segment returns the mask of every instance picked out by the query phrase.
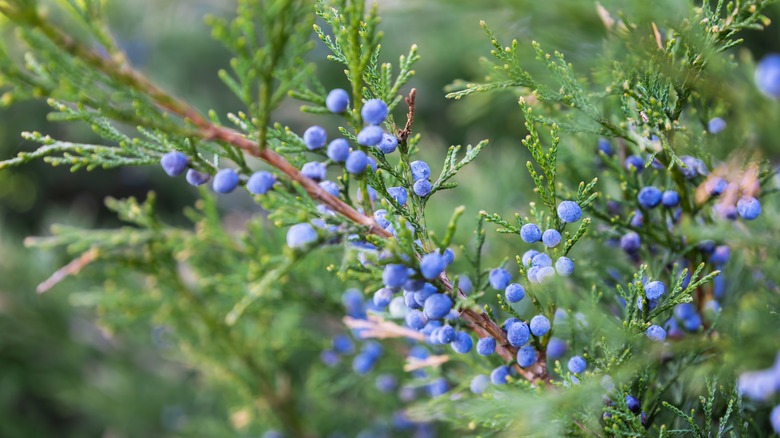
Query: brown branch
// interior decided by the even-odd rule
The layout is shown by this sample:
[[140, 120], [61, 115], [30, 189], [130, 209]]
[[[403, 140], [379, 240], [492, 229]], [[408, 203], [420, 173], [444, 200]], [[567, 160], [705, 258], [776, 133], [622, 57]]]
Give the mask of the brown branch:
[[99, 250], [97, 248], [93, 247], [55, 272], [46, 280], [38, 285], [35, 291], [40, 294], [45, 293], [63, 280], [69, 276], [75, 275], [81, 271], [86, 266], [96, 260], [99, 254]]
[[[229, 144], [239, 148], [249, 155], [259, 158], [285, 174], [292, 180], [300, 184], [311, 197], [355, 223], [366, 227], [368, 232], [383, 238], [391, 238], [392, 234], [380, 227], [373, 217], [362, 214], [343, 201], [325, 191], [313, 180], [303, 175], [282, 156], [269, 148], [263, 147], [237, 131], [214, 124], [200, 114], [195, 108], [164, 91], [139, 72], [126, 65], [119, 65], [88, 48], [84, 47], [58, 29], [41, 20], [37, 25], [53, 42], [72, 55], [81, 59], [107, 74], [116, 77], [128, 85], [148, 95], [161, 108], [188, 121], [196, 128], [194, 136], [206, 141], [217, 141]], [[508, 362], [515, 360], [517, 349], [509, 344], [503, 329], [484, 312], [471, 309], [463, 309], [460, 315], [480, 337], [492, 336], [497, 342], [497, 353]], [[411, 133], [411, 128], [414, 118], [416, 89], [412, 89], [405, 100], [409, 107], [406, 125], [399, 134], [403, 143]], [[550, 381], [545, 372], [535, 373], [515, 365], [517, 372], [531, 382], [543, 382]], [[446, 275], [442, 273], [441, 282], [447, 291], [458, 297], [467, 296], [461, 290], [453, 291], [453, 285]]]

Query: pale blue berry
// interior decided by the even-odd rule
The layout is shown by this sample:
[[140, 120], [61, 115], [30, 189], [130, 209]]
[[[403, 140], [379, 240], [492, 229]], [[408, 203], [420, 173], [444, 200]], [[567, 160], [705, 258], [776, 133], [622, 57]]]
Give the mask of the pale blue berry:
[[276, 181], [276, 177], [272, 173], [265, 171], [257, 171], [248, 180], [246, 186], [247, 189], [251, 194], [262, 195], [271, 190]]
[[411, 163], [410, 165], [413, 181], [417, 181], [425, 179], [429, 179], [430, 175], [430, 169], [427, 163], [423, 161], [418, 160]]
[[560, 220], [566, 223], [572, 223], [578, 221], [582, 216], [582, 211], [580, 207], [576, 202], [572, 201], [563, 201], [558, 205], [557, 209], [557, 213]]
[[396, 202], [402, 206], [405, 205], [408, 196], [407, 191], [404, 187], [390, 187], [386, 189], [391, 198], [393, 198]]
[[558, 259], [555, 264], [555, 269], [558, 274], [562, 276], [569, 276], [573, 273], [574, 265], [573, 261], [569, 258], [564, 256]]
[[326, 98], [326, 105], [327, 109], [333, 113], [343, 113], [347, 110], [349, 103], [349, 95], [346, 90], [340, 89], [332, 89]]
[[559, 245], [562, 239], [561, 234], [557, 230], [553, 229], [547, 229], [542, 235], [542, 241], [545, 246], [551, 248], [555, 247]]
[[761, 205], [760, 201], [753, 197], [746, 196], [741, 198], [737, 203], [737, 209], [739, 214], [743, 219], [750, 220], [754, 220], [760, 215], [761, 211]]
[[319, 185], [323, 190], [332, 195], [336, 197], [338, 197], [340, 193], [340, 189], [338, 185], [332, 181], [326, 180], [321, 182], [320, 181]]
[[506, 300], [510, 303], [516, 303], [520, 301], [524, 298], [525, 294], [524, 288], [520, 284], [512, 283], [507, 286], [505, 290], [505, 294]]
[[393, 152], [397, 149], [398, 143], [398, 139], [393, 135], [388, 133], [384, 133], [380, 142], [375, 145], [381, 152], [385, 154], [389, 154]]
[[452, 301], [446, 294], [436, 293], [427, 298], [424, 303], [424, 315], [430, 320], [440, 319], [447, 315], [452, 307]]
[[288, 247], [293, 248], [299, 248], [304, 247], [311, 243], [315, 242], [318, 239], [316, 230], [309, 223], [302, 223], [291, 226], [287, 233], [286, 239]]
[[418, 310], [412, 310], [405, 316], [405, 321], [407, 326], [415, 330], [419, 330], [423, 329], [428, 322], [428, 320], [422, 312]]
[[639, 156], [635, 155], [631, 155], [626, 158], [624, 162], [624, 166], [627, 170], [632, 171], [639, 173], [643, 171], [645, 166], [645, 161]]
[[456, 335], [455, 340], [450, 343], [451, 348], [458, 354], [466, 354], [471, 350], [473, 346], [473, 342], [471, 337], [465, 332], [460, 331]]
[[330, 142], [327, 149], [327, 156], [332, 160], [337, 163], [341, 163], [347, 160], [350, 152], [350, 146], [347, 140], [342, 138], [337, 138]]
[[776, 99], [780, 99], [780, 54], [773, 53], [767, 55], [756, 65], [755, 76], [755, 81], [758, 88], [762, 93], [769, 97]]
[[518, 350], [516, 357], [518, 365], [523, 368], [527, 368], [535, 363], [537, 359], [537, 353], [535, 349], [531, 346], [524, 346]]
[[363, 174], [368, 166], [368, 158], [364, 151], [357, 150], [350, 153], [346, 161], [345, 166], [347, 172], [351, 173], [356, 175]]
[[536, 242], [540, 240], [542, 235], [541, 231], [537, 225], [532, 223], [529, 223], [522, 226], [520, 232], [521, 239], [527, 243], [532, 243]]
[[388, 287], [393, 288], [401, 287], [405, 283], [409, 276], [408, 270], [406, 266], [399, 264], [389, 264], [385, 266], [383, 273], [383, 284]]
[[373, 301], [374, 305], [380, 308], [383, 308], [389, 305], [393, 298], [393, 290], [389, 288], [385, 287], [376, 291], [373, 297]]
[[214, 191], [218, 193], [230, 193], [236, 188], [239, 183], [239, 175], [235, 170], [227, 168], [229, 169], [222, 169], [218, 171], [213, 180], [212, 186]]
[[324, 128], [317, 126], [312, 126], [305, 131], [303, 135], [303, 140], [308, 150], [316, 150], [324, 147], [327, 141], [327, 134]]
[[664, 295], [666, 291], [666, 287], [662, 282], [658, 281], [653, 281], [648, 283], [644, 286], [646, 298], [650, 301], [656, 301], [660, 299]]
[[370, 125], [363, 128], [357, 135], [357, 140], [358, 144], [365, 146], [374, 146], [378, 144], [382, 139], [384, 133], [382, 129], [378, 126]]
[[726, 129], [726, 124], [725, 120], [719, 117], [715, 117], [708, 121], [708, 131], [713, 134], [719, 133]]
[[164, 171], [171, 177], [182, 175], [189, 164], [189, 158], [183, 152], [173, 151], [165, 154], [160, 158], [160, 163]]
[[364, 123], [371, 125], [379, 125], [384, 121], [388, 114], [389, 110], [387, 104], [381, 100], [377, 99], [372, 99], [367, 101], [366, 101], [361, 111], [361, 113]]
[[620, 245], [623, 250], [630, 254], [635, 253], [638, 251], [641, 245], [641, 240], [639, 235], [635, 232], [629, 232], [621, 237], [620, 241]]
[[490, 377], [491, 382], [496, 385], [501, 385], [506, 384], [510, 374], [509, 368], [505, 365], [501, 365], [492, 371]]
[[547, 347], [547, 358], [553, 360], [561, 358], [566, 352], [568, 347], [566, 342], [558, 338], [552, 337], [549, 340]]
[[525, 252], [522, 257], [521, 260], [524, 266], [530, 266], [532, 258], [538, 254], [540, 252], [532, 249]]
[[519, 347], [524, 345], [528, 343], [530, 339], [530, 331], [528, 327], [525, 323], [521, 322], [517, 322], [512, 324], [507, 327], [507, 339], [510, 344], [515, 347]]
[[422, 179], [415, 182], [413, 186], [413, 190], [416, 195], [420, 197], [426, 197], [431, 193], [432, 187], [429, 181], [424, 179]]
[[662, 197], [662, 192], [657, 188], [652, 186], [648, 186], [641, 189], [638, 194], [637, 197], [638, 202], [641, 207], [647, 209], [651, 209], [657, 206], [661, 203]]
[[482, 338], [478, 340], [477, 345], [477, 352], [479, 355], [486, 356], [493, 354], [496, 348], [496, 342], [494, 338], [490, 337], [485, 337], [487, 338]]
[[657, 325], [651, 325], [645, 332], [646, 336], [653, 341], [657, 342], [661, 342], [665, 341], [667, 334], [665, 329]]
[[211, 176], [209, 173], [201, 172], [197, 171], [193, 169], [189, 169], [186, 175], [186, 179], [189, 184], [193, 186], [199, 186], [204, 184], [208, 182]]
[[421, 258], [420, 265], [420, 272], [424, 278], [431, 280], [439, 276], [443, 272], [446, 267], [446, 263], [442, 255], [437, 251], [425, 255]]
[[533, 335], [539, 337], [546, 335], [551, 329], [551, 324], [548, 318], [543, 315], [536, 315], [531, 319], [530, 324], [530, 330]]
[[482, 394], [486, 390], [490, 383], [490, 378], [486, 375], [478, 375], [471, 379], [470, 386], [469, 386], [472, 393], [477, 394]]
[[661, 202], [664, 207], [671, 208], [676, 207], [680, 202], [680, 198], [679, 194], [675, 191], [671, 190], [663, 191]]
[[302, 166], [301, 170], [301, 174], [310, 178], [316, 181], [321, 181], [325, 179], [327, 172], [327, 168], [324, 163], [316, 162], [308, 162]]
[[580, 374], [585, 371], [587, 366], [587, 362], [583, 358], [579, 356], [573, 356], [568, 362], [568, 367], [569, 371], [575, 374]]
[[506, 289], [512, 277], [510, 273], [506, 269], [500, 268], [496, 268], [491, 270], [489, 274], [489, 282], [492, 287], [497, 290], [502, 290]]
[[536, 266], [540, 268], [552, 266], [552, 261], [549, 255], [545, 253], [539, 253], [532, 258], [531, 262], [531, 266]]

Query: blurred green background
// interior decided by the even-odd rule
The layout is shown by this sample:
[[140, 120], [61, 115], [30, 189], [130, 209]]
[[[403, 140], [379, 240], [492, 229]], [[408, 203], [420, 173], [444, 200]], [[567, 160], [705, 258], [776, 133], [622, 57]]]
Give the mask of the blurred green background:
[[[170, 181], [158, 167], [72, 173], [66, 169], [36, 163], [0, 173], [0, 436], [15, 437], [55, 436], [175, 436], [192, 434], [193, 420], [203, 427], [194, 436], [228, 435], [237, 420], [217, 390], [204, 384], [196, 373], [181, 364], [165, 339], [165, 326], [144, 326], [114, 334], [100, 327], [91, 311], [79, 304], [77, 294], [100, 286], [89, 276], [68, 280], [44, 295], [36, 295], [34, 287], [67, 261], [66, 255], [25, 249], [22, 240], [29, 235], [46, 235], [53, 222], [104, 229], [119, 224], [103, 205], [104, 197], [144, 196], [154, 189], [162, 213], [172, 222], [185, 224], [181, 209], [192, 204], [198, 194], [182, 181]], [[478, 96], [461, 101], [447, 101], [443, 88], [456, 79], [480, 80], [485, 73], [478, 59], [489, 54], [490, 47], [478, 23], [485, 19], [503, 40], [540, 41], [547, 51], [560, 50], [582, 73], [588, 73], [601, 48], [605, 32], [592, 2], [577, 0], [496, 0], [473, 2], [454, 0], [380, 0], [384, 33], [384, 60], [394, 60], [416, 43], [422, 58], [411, 86], [418, 88], [416, 130], [424, 135], [422, 155], [438, 173], [447, 145], [473, 144], [486, 137], [492, 142], [483, 155], [457, 178], [460, 188], [432, 201], [430, 223], [435, 230], [442, 230], [454, 206], [466, 205], [465, 229], [470, 228], [479, 209], [510, 215], [527, 205], [531, 182], [524, 169], [527, 158], [519, 140], [525, 135], [514, 95]], [[203, 14], [232, 15], [233, 2], [222, 0], [138, 0], [109, 2], [114, 32], [135, 64], [163, 87], [194, 103], [202, 110], [213, 108], [220, 114], [242, 110], [218, 78], [215, 71], [228, 65], [230, 55], [211, 39]], [[51, 124], [46, 121], [47, 106], [40, 102], [24, 102], [0, 111], [0, 159], [35, 146], [20, 139], [19, 131], [39, 131], [60, 138], [85, 141], [93, 140], [88, 127], [70, 124]], [[771, 140], [780, 112], [776, 103], [762, 98], [752, 87], [752, 71], [748, 68], [738, 71], [742, 82], [722, 90], [733, 101], [754, 99], [762, 120], [751, 120], [758, 152], [776, 162], [780, 143]], [[780, 51], [780, 25], [774, 23], [764, 32], [747, 32], [745, 45], [733, 53], [741, 60], [759, 59], [764, 53]], [[635, 16], [675, 17], [686, 2], [603, 1], [605, 7]], [[332, 88], [346, 86], [338, 66], [325, 60], [326, 50], [320, 45], [310, 54], [322, 82]], [[299, 112], [297, 103], [290, 101], [275, 117], [301, 133], [313, 117]], [[218, 200], [225, 211], [259, 214], [248, 197], [237, 193]], [[562, 147], [580, 147], [597, 139], [563, 137]], [[493, 237], [487, 245], [497, 255], [510, 244]], [[712, 152], [724, 159], [733, 143]], [[780, 5], [769, 14], [780, 22]], [[563, 163], [580, 155], [564, 153]], [[461, 234], [458, 241], [466, 243], [468, 236]]]

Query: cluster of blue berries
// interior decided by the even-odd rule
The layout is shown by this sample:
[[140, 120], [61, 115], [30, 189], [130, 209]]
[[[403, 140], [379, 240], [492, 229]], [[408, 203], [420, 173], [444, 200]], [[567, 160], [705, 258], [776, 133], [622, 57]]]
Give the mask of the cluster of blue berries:
[[[186, 171], [186, 179], [189, 184], [195, 186], [200, 186], [206, 183], [211, 179], [211, 174], [198, 171], [189, 167], [190, 163], [188, 156], [181, 152], [173, 151], [162, 155], [160, 162], [163, 169], [170, 177], [180, 176]], [[212, 183], [212, 187], [215, 192], [223, 194], [232, 192], [240, 183], [240, 177], [236, 170], [229, 168], [225, 168], [218, 171], [215, 175]], [[246, 188], [251, 194], [261, 195], [266, 193], [272, 189], [276, 181], [276, 177], [272, 173], [265, 171], [258, 171], [251, 175], [246, 182]]]

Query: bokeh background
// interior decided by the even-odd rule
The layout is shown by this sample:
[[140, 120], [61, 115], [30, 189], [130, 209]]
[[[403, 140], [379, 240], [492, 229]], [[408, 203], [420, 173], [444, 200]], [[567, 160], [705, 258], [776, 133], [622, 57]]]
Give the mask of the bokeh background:
[[[204, 384], [198, 373], [182, 363], [172, 349], [164, 325], [140, 324], [117, 333], [103, 330], [84, 299], [101, 286], [94, 273], [67, 280], [45, 295], [36, 295], [35, 286], [68, 261], [67, 255], [25, 248], [22, 241], [29, 235], [46, 235], [54, 222], [102, 229], [118, 225], [117, 219], [103, 205], [105, 197], [145, 196], [151, 189], [157, 193], [159, 209], [170, 222], [187, 224], [181, 210], [193, 203], [199, 193], [180, 180], [172, 181], [157, 167], [71, 173], [66, 169], [37, 163], [0, 172], [0, 436], [17, 437], [56, 436], [217, 436], [228, 434], [243, 419], [229, 408], [218, 389]], [[479, 80], [485, 73], [479, 61], [491, 49], [478, 23], [483, 19], [504, 39], [539, 40], [548, 51], [559, 50], [583, 73], [591, 68], [605, 33], [593, 2], [577, 0], [484, 0], [479, 2], [455, 0], [381, 0], [378, 7], [383, 19], [385, 60], [394, 60], [417, 43], [421, 57], [411, 86], [418, 88], [416, 130], [424, 135], [422, 155], [437, 172], [449, 144], [473, 144], [486, 137], [492, 142], [483, 155], [457, 178], [460, 188], [432, 202], [430, 209], [445, 213], [429, 217], [433, 229], [442, 229], [455, 205], [466, 205], [467, 229], [481, 209], [510, 215], [527, 204], [532, 185], [524, 169], [527, 158], [519, 140], [525, 135], [515, 95], [478, 96], [461, 101], [445, 100], [445, 87], [457, 78]], [[234, 5], [228, 0], [137, 0], [109, 2], [114, 32], [135, 65], [160, 84], [204, 110], [212, 108], [221, 114], [242, 109], [215, 73], [228, 65], [229, 55], [211, 36], [203, 21], [204, 14], [231, 15]], [[745, 44], [732, 54], [747, 66], [737, 72], [736, 85], [713, 84], [734, 100], [752, 99], [764, 118], [753, 121], [756, 151], [776, 163], [780, 145], [772, 136], [779, 115], [778, 105], [760, 96], [752, 87], [751, 64], [766, 53], [780, 51], [780, 5], [769, 11], [776, 22], [764, 32], [745, 32]], [[58, 138], [94, 141], [87, 126], [48, 123], [48, 107], [43, 102], [25, 102], [0, 110], [0, 160], [35, 146], [20, 139], [20, 131], [40, 131]], [[672, 17], [686, 9], [685, 2], [671, 1], [602, 1], [605, 7], [635, 16]], [[310, 55], [321, 81], [331, 88], [347, 85], [339, 67], [325, 59], [326, 51], [320, 44]], [[246, 195], [236, 194], [220, 198], [220, 206], [231, 214], [262, 214]], [[301, 133], [312, 116], [298, 112], [298, 103], [290, 101], [274, 117]], [[739, 144], [738, 134], [734, 143], [712, 153], [723, 158]], [[596, 142], [596, 138], [571, 141], [564, 136], [562, 147]], [[495, 237], [487, 243], [499, 255], [506, 243]]]

